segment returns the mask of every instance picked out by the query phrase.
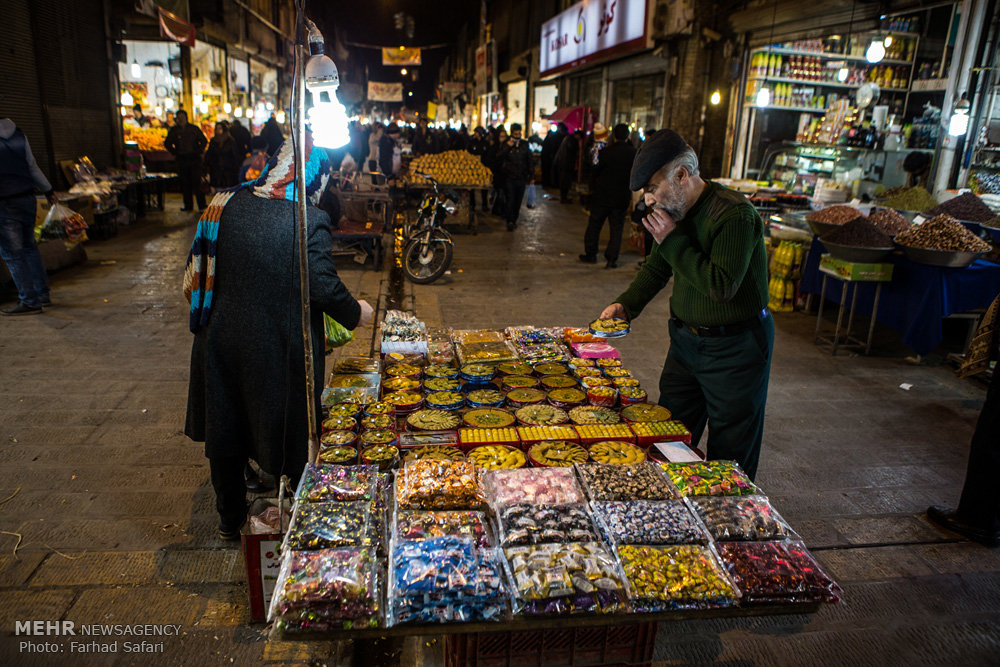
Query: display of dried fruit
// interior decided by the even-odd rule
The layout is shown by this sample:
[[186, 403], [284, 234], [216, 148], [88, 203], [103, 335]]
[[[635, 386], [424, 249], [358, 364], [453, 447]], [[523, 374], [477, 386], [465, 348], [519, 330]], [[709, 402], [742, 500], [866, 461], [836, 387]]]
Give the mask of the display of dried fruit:
[[553, 406], [541, 404], [523, 406], [515, 412], [515, 416], [521, 423], [531, 425], [546, 425], [563, 424], [569, 420], [568, 414], [563, 410]]
[[439, 409], [421, 409], [407, 416], [406, 421], [407, 425], [413, 428], [421, 430], [447, 430], [457, 428], [460, 424], [460, 419], [458, 415], [451, 411]]
[[568, 413], [571, 420], [575, 424], [614, 424], [620, 421], [619, 415], [613, 410], [609, 408], [590, 405], [571, 408]]
[[882, 209], [873, 213], [868, 217], [869, 221], [886, 234], [890, 235], [894, 235], [909, 229], [912, 225], [911, 221], [893, 209]]
[[588, 458], [587, 450], [579, 445], [564, 441], [543, 441], [531, 446], [528, 451], [529, 456], [533, 462], [541, 466], [568, 467], [576, 463], [585, 463]]
[[479, 408], [468, 411], [463, 417], [464, 422], [472, 427], [481, 428], [499, 428], [511, 426], [514, 422], [514, 416], [504, 410], [497, 408]]
[[852, 207], [844, 205], [832, 205], [824, 208], [820, 210], [811, 212], [805, 216], [808, 221], [840, 225], [865, 216], [861, 212]]
[[990, 244], [982, 240], [954, 218], [946, 214], [942, 214], [913, 227], [897, 235], [896, 242], [904, 246], [936, 250], [968, 252], [988, 252], [991, 248]]

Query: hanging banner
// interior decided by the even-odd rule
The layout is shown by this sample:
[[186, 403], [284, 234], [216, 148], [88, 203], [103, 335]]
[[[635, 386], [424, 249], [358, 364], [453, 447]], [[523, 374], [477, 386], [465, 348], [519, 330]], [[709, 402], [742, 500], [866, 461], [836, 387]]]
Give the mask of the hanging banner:
[[416, 47], [411, 48], [403, 47], [382, 47], [382, 61], [384, 66], [410, 66], [421, 65], [421, 49]]
[[430, 120], [436, 120], [437, 115], [438, 105], [432, 102], [428, 102], [427, 105], [426, 117]]
[[465, 83], [461, 81], [446, 81], [441, 84], [442, 95], [456, 95], [465, 92]]
[[367, 97], [369, 101], [390, 102], [403, 102], [403, 84], [400, 82], [382, 82], [368, 81], [368, 93]]
[[184, 20], [178, 16], [161, 8], [158, 8], [158, 14], [160, 31], [161, 37], [169, 39], [183, 45], [194, 47], [195, 43], [196, 31], [194, 25]]
[[647, 0], [583, 0], [542, 25], [539, 58], [539, 69], [541, 77], [547, 77], [572, 68], [647, 47]]

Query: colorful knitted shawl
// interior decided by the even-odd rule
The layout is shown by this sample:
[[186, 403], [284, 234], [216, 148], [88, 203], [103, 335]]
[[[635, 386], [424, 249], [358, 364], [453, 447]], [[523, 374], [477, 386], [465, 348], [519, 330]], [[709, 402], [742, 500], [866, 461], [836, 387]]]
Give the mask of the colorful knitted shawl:
[[[224, 209], [232, 197], [240, 191], [248, 189], [256, 196], [269, 199], [283, 199], [292, 202], [296, 201], [294, 147], [293, 141], [285, 141], [264, 168], [259, 178], [217, 193], [199, 220], [187, 262], [183, 283], [183, 292], [190, 305], [189, 329], [195, 333], [208, 322], [213, 303], [220, 296], [214, 293], [214, 280], [216, 269], [216, 252], [220, 223]], [[307, 198], [315, 204], [324, 191], [329, 177], [330, 166], [325, 150], [313, 147], [311, 132], [307, 133], [305, 178]]]

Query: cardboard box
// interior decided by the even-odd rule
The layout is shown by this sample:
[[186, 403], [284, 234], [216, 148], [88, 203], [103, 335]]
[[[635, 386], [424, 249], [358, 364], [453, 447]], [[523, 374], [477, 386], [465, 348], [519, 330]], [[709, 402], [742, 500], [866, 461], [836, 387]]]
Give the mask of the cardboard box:
[[821, 258], [819, 267], [820, 271], [842, 280], [872, 282], [891, 282], [894, 266], [890, 263], [865, 263], [849, 262], [834, 258], [828, 254], [824, 254]]

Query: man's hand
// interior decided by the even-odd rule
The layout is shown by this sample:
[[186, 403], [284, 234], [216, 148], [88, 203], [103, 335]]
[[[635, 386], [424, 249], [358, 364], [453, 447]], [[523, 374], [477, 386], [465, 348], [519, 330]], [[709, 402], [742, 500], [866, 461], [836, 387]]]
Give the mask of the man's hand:
[[609, 319], [611, 318], [624, 320], [628, 320], [628, 318], [624, 306], [620, 303], [616, 302], [606, 307], [602, 312], [599, 319]]
[[643, 218], [643, 225], [651, 234], [658, 244], [662, 242], [670, 233], [676, 229], [676, 224], [672, 217], [664, 210], [659, 208], [652, 208], [650, 213], [647, 217]]
[[359, 300], [358, 302], [361, 308], [361, 317], [358, 326], [363, 326], [371, 323], [374, 313], [372, 306], [365, 300]]

